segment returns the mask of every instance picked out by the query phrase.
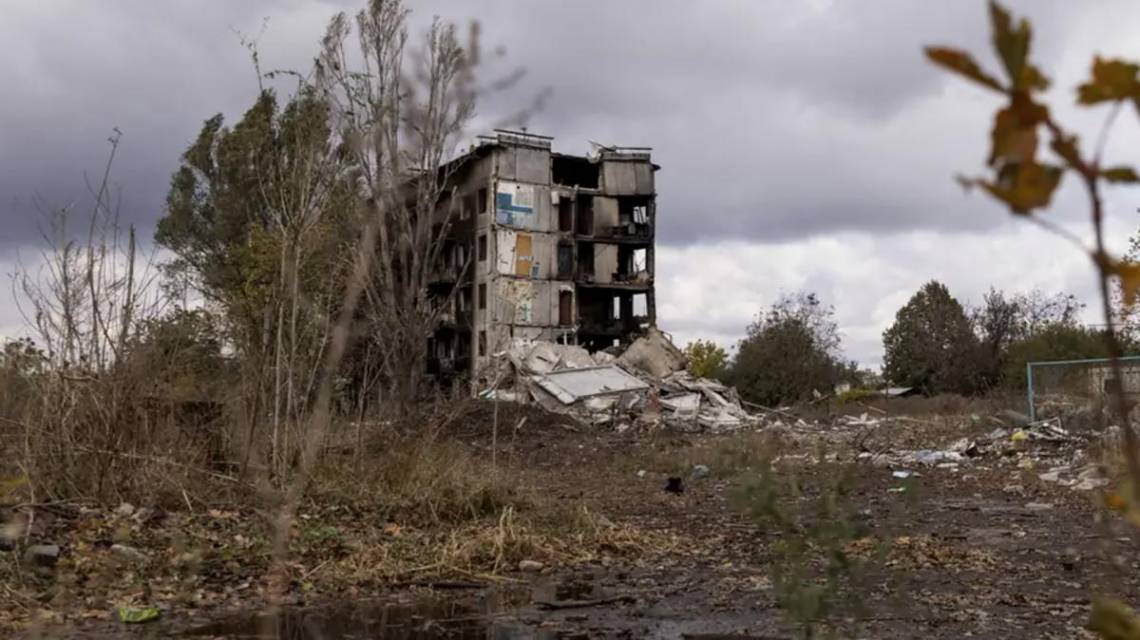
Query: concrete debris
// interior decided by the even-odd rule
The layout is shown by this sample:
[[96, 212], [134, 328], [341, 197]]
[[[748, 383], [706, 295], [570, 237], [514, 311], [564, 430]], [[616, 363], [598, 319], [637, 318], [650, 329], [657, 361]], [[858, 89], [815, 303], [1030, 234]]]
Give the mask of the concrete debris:
[[693, 467], [689, 476], [693, 479], [700, 479], [709, 476], [710, 470], [708, 466], [700, 464]]
[[526, 572], [537, 572], [542, 571], [545, 566], [544, 563], [537, 561], [524, 559], [519, 561], [518, 566], [519, 571]]
[[657, 378], [663, 378], [686, 368], [686, 359], [682, 351], [676, 347], [664, 333], [651, 326], [645, 334], [632, 343], [617, 359], [618, 364], [637, 369]]
[[132, 562], [144, 562], [149, 559], [147, 554], [131, 546], [116, 543], [111, 545], [110, 550], [119, 557]]
[[916, 450], [905, 454], [901, 459], [905, 462], [926, 465], [935, 465], [948, 462], [959, 462], [964, 460], [964, 456], [956, 451], [942, 450]]
[[479, 397], [525, 403], [534, 402], [549, 411], [571, 415], [586, 423], [610, 426], [620, 432], [634, 427], [650, 429], [664, 425], [690, 431], [726, 432], [761, 424], [763, 418], [746, 410], [734, 389], [714, 380], [693, 377], [685, 371], [685, 357], [664, 333], [652, 328], [618, 356], [602, 352], [591, 354], [581, 347], [518, 338], [496, 357], [498, 384], [481, 392]]
[[58, 545], [43, 544], [30, 546], [25, 550], [24, 557], [25, 563], [31, 566], [47, 568], [55, 566], [61, 553], [61, 549]]
[[599, 396], [605, 396], [603, 402], [594, 404], [594, 410], [605, 410], [621, 399], [622, 394], [648, 390], [648, 385], [615, 365], [606, 365], [594, 367], [553, 371], [531, 377], [532, 382], [540, 389], [548, 393], [564, 405], [571, 405], [583, 400], [597, 400]]

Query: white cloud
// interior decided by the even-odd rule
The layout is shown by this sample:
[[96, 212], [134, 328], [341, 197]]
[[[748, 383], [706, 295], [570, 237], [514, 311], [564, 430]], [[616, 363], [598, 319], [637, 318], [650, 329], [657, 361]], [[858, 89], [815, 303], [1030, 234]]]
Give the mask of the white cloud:
[[1087, 256], [1071, 244], [1040, 228], [1012, 219], [992, 233], [978, 234], [923, 231], [882, 235], [854, 232], [771, 245], [741, 241], [657, 249], [658, 322], [682, 344], [697, 338], [713, 339], [728, 348], [743, 336], [747, 325], [783, 292], [814, 291], [835, 308], [846, 354], [868, 366], [879, 366], [882, 357], [881, 333], [893, 321], [895, 313], [924, 282], [934, 279], [944, 282], [962, 303], [978, 303], [991, 286], [1010, 292], [1034, 289], [1075, 293], [1087, 305], [1085, 321], [1099, 322], [1094, 272]]

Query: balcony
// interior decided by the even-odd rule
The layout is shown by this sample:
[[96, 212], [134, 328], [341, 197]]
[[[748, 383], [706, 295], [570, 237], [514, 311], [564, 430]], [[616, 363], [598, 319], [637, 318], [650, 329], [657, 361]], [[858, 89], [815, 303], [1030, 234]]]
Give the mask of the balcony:
[[436, 316], [435, 325], [437, 330], [443, 329], [454, 330], [470, 330], [473, 323], [473, 314], [470, 309], [458, 311], [449, 309], [439, 312]]
[[430, 270], [428, 279], [430, 284], [452, 284], [458, 282], [461, 270], [459, 266], [455, 264], [444, 264], [435, 266]]

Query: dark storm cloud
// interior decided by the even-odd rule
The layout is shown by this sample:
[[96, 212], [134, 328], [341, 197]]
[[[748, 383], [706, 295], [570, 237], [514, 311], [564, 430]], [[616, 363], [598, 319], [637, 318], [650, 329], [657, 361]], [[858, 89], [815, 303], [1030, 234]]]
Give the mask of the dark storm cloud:
[[[556, 136], [558, 149], [583, 152], [587, 141], [652, 145], [659, 163], [663, 242], [682, 243], [728, 236], [773, 241], [853, 228], [986, 227], [986, 215], [948, 217], [945, 207], [960, 206], [944, 162], [914, 161], [917, 143], [966, 167], [977, 165], [984, 141], [938, 137], [938, 124], [952, 107], [923, 107], [944, 87], [944, 78], [925, 64], [918, 53], [922, 42], [951, 41], [981, 48], [986, 16], [981, 2], [684, 2], [579, 0], [575, 2], [452, 1], [410, 2], [418, 29], [435, 13], [460, 22], [478, 17], [488, 46], [505, 45], [509, 64], [525, 66], [529, 76], [513, 90], [492, 96], [480, 106], [480, 123], [492, 122], [547, 87], [554, 93], [529, 126]], [[206, 117], [223, 111], [233, 120], [248, 105], [256, 89], [252, 67], [233, 30], [256, 35], [265, 16], [271, 19], [260, 46], [265, 67], [305, 68], [328, 17], [340, 8], [355, 10], [364, 2], [107, 0], [81, 2], [0, 0], [4, 18], [0, 23], [0, 85], [11, 89], [0, 103], [0, 251], [35, 240], [33, 197], [57, 207], [84, 198], [83, 172], [97, 173], [106, 155], [106, 137], [115, 125], [125, 132], [114, 177], [122, 188], [125, 218], [149, 234], [160, 214], [170, 172]], [[1056, 43], [1063, 41], [1062, 12], [1052, 5], [1034, 13], [1037, 28]], [[954, 205], [933, 206], [954, 193]], [[990, 105], [969, 106], [981, 115]]]

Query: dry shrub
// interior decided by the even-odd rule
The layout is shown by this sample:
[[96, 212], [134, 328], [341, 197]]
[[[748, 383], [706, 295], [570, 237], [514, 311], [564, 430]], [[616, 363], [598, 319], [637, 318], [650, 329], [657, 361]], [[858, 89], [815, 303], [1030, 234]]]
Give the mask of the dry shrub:
[[373, 444], [361, 460], [328, 457], [318, 469], [310, 493], [316, 499], [379, 508], [388, 519], [422, 525], [459, 522], [496, 514], [506, 507], [526, 502], [525, 495], [510, 481], [512, 474], [508, 468], [493, 467], [489, 461], [475, 456], [471, 450], [460, 443], [442, 436], [435, 429], [425, 434], [391, 436], [383, 446]]
[[43, 376], [34, 387], [34, 403], [25, 410], [21, 423], [22, 455], [20, 464], [34, 494], [29, 498], [45, 500], [89, 499], [110, 504], [124, 501], [168, 507], [180, 507], [193, 500], [218, 499], [217, 488], [236, 487], [238, 482], [226, 474], [221, 440], [219, 407], [149, 397], [139, 393], [137, 381], [125, 376], [109, 375], [77, 379], [51, 374]]

